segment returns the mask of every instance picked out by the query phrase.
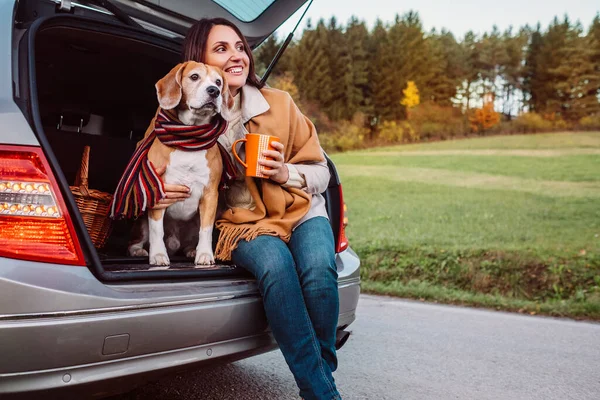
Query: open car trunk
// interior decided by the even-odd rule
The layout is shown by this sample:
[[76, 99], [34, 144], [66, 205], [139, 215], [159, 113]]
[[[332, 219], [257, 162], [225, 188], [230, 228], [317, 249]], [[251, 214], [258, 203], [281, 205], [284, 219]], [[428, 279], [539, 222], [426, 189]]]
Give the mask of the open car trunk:
[[[35, 22], [21, 41], [19, 62], [28, 64], [29, 79], [19, 79], [30, 86], [19, 88], [23, 98], [28, 100], [26, 107], [41, 144], [45, 150], [59, 181], [68, 206], [79, 231], [79, 235], [88, 265], [100, 279], [112, 281], [126, 280], [217, 277], [247, 275], [246, 271], [231, 265], [219, 265], [211, 269], [194, 269], [193, 260], [180, 255], [171, 257], [171, 269], [164, 271], [152, 270], [147, 257], [128, 257], [127, 248], [133, 221], [129, 220], [114, 221], [112, 232], [104, 247], [100, 249], [94, 248], [69, 189], [75, 183], [84, 147], [90, 145], [89, 188], [112, 194], [138, 142], [143, 136], [158, 106], [154, 84], [180, 61], [180, 42], [122, 26], [69, 16], [58, 16]], [[334, 233], [338, 235], [340, 200], [337, 175], [333, 169], [330, 187], [325, 195]]]

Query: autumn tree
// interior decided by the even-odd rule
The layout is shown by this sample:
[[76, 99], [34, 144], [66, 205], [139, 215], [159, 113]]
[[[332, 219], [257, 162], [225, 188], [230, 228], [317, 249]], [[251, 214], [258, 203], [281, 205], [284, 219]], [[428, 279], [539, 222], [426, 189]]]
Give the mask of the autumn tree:
[[407, 108], [411, 108], [417, 106], [420, 102], [419, 90], [413, 81], [408, 81], [406, 89], [403, 90], [403, 98], [400, 103]]
[[484, 134], [488, 130], [498, 124], [500, 120], [500, 115], [494, 109], [493, 103], [489, 101], [484, 104], [482, 108], [474, 109], [469, 119], [470, 123], [473, 131], [480, 134]]

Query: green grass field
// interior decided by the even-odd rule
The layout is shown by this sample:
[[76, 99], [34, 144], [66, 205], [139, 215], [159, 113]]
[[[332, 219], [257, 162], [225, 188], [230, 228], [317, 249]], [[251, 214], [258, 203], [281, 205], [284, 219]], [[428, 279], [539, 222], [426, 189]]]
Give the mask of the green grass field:
[[363, 263], [363, 289], [374, 292], [524, 311], [600, 319], [600, 132], [533, 135], [506, 136], [398, 146], [337, 154], [332, 156], [341, 176], [350, 219], [348, 234], [351, 245], [361, 256]]

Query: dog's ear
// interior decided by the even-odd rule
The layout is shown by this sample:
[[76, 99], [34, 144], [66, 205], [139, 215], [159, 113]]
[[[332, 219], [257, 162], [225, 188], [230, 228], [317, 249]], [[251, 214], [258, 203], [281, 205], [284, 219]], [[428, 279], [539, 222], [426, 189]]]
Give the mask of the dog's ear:
[[224, 119], [228, 121], [232, 120], [231, 114], [231, 110], [234, 105], [234, 99], [230, 92], [228, 82], [227, 84], [227, 79], [224, 72], [219, 68], [218, 70], [222, 78], [223, 86], [222, 95], [222, 99], [221, 114]]
[[187, 63], [181, 63], [176, 66], [164, 77], [155, 84], [159, 104], [161, 108], [167, 110], [175, 108], [180, 103], [182, 96], [182, 88], [181, 84], [183, 71]]

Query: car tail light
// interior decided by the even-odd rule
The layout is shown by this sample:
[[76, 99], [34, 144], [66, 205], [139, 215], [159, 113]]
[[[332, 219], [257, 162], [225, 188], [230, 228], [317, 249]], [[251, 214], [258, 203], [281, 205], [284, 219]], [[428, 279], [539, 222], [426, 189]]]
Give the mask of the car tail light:
[[339, 231], [338, 240], [336, 248], [336, 253], [339, 253], [347, 249], [349, 245], [345, 230], [348, 224], [347, 211], [347, 206], [343, 198], [343, 193], [341, 185], [339, 186], [340, 202], [340, 224]]
[[0, 256], [36, 261], [85, 266], [85, 261], [69, 215], [56, 181], [40, 147], [0, 145]]

